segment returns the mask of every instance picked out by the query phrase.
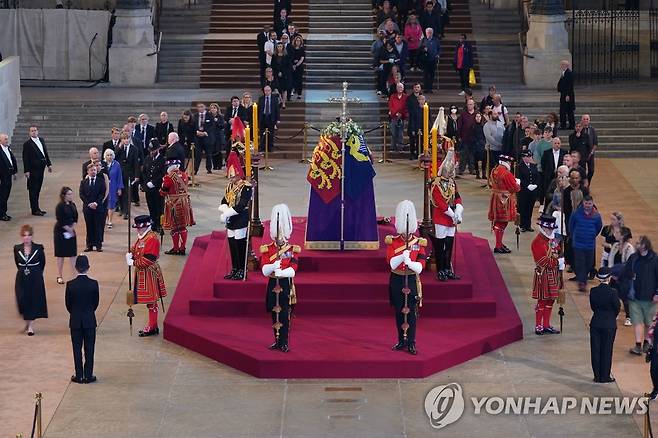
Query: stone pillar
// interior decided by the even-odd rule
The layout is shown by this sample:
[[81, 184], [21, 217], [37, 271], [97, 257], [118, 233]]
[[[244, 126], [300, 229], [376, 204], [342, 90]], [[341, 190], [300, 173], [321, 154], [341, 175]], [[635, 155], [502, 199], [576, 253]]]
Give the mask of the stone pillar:
[[147, 86], [155, 84], [157, 68], [157, 55], [146, 56], [156, 51], [151, 13], [148, 0], [117, 0], [116, 21], [113, 30], [113, 41], [112, 46], [109, 50], [109, 79], [111, 84], [117, 86]]
[[639, 77], [645, 79], [651, 79], [651, 33], [649, 11], [647, 10], [640, 10], [639, 29]]
[[524, 56], [524, 76], [526, 85], [531, 88], [555, 89], [560, 73], [560, 60], [567, 60], [571, 63], [571, 54], [569, 50], [569, 39], [565, 24], [567, 18], [560, 0], [534, 0], [530, 8], [529, 27], [527, 34], [527, 56]]

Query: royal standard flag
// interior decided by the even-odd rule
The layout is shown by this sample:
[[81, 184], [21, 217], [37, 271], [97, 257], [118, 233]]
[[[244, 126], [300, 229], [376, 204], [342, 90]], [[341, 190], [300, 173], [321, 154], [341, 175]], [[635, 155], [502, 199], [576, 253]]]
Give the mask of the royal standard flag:
[[358, 199], [362, 192], [372, 181], [376, 174], [371, 160], [371, 156], [363, 134], [353, 135], [348, 139], [346, 146], [345, 169], [345, 194], [352, 199]]

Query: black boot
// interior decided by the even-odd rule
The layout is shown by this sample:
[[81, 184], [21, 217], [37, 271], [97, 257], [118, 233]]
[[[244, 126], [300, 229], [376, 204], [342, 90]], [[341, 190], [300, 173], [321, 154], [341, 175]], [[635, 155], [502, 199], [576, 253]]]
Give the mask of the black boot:
[[274, 340], [276, 341], [268, 347], [271, 350], [279, 349], [279, 342], [278, 340]]
[[406, 346], [406, 342], [401, 340], [391, 348], [394, 350], [402, 350]]
[[416, 349], [415, 342], [411, 342], [413, 343], [409, 343], [408, 348], [408, 350], [409, 354], [413, 355], [417, 355], [417, 351]]
[[444, 270], [443, 259], [442, 255], [444, 250], [445, 239], [434, 238], [432, 241], [433, 245], [433, 251], [437, 272], [437, 274]]
[[223, 278], [227, 280], [231, 279], [235, 276], [237, 269], [237, 262], [235, 246], [235, 239], [231, 237], [228, 237], [228, 243], [232, 265], [232, 270], [223, 277]]
[[452, 280], [460, 279], [460, 277], [455, 274], [452, 270], [452, 256], [454, 240], [454, 236], [447, 236], [445, 239], [445, 245], [444, 258], [443, 263], [445, 267], [444, 271], [447, 279]]
[[[236, 269], [240, 271], [244, 271], [245, 267], [246, 255], [247, 243], [247, 239], [246, 238], [242, 239], [235, 239], [236, 263]], [[239, 277], [242, 279], [242, 276]]]
[[233, 276], [233, 277], [229, 278], [232, 280], [243, 280], [244, 278], [244, 270], [242, 269], [238, 269]]

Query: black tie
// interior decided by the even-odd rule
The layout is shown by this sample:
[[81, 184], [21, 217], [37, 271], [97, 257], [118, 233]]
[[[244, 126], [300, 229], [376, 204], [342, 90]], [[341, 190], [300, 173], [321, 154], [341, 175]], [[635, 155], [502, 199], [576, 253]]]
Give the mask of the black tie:
[[265, 114], [268, 115], [270, 114], [270, 98], [268, 95], [266, 98], [265, 110]]
[[197, 127], [201, 128], [203, 126], [203, 122], [204, 116], [205, 113], [201, 113], [199, 116], [199, 126]]
[[237, 108], [233, 108], [233, 113], [232, 117], [235, 118], [237, 114]]
[[90, 184], [92, 187], [95, 183], [95, 178], [91, 178], [90, 183]]

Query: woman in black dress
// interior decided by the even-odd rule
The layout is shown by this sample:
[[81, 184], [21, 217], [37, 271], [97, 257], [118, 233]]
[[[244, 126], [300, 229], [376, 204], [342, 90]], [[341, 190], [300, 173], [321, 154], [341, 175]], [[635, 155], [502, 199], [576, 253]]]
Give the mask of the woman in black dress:
[[33, 323], [35, 319], [48, 317], [47, 310], [46, 294], [43, 276], [46, 260], [43, 244], [32, 243], [33, 228], [29, 225], [22, 225], [21, 230], [22, 244], [15, 245], [13, 249], [17, 271], [15, 283], [15, 288], [18, 310], [26, 322], [24, 330], [28, 336], [34, 336]]
[[293, 72], [292, 76], [293, 88], [293, 94], [297, 94], [297, 99], [301, 99], [302, 95], [303, 81], [305, 66], [305, 50], [303, 42], [303, 38], [300, 34], [293, 38], [291, 51]]
[[225, 120], [218, 103], [211, 103], [209, 107], [212, 120], [212, 129], [208, 130], [210, 141], [213, 145], [213, 170], [220, 170], [223, 166], [223, 161], [222, 154], [226, 147]]
[[[192, 115], [190, 110], [185, 110], [182, 114], [178, 122], [177, 131], [179, 136], [179, 140], [184, 147], [186, 159], [189, 159], [191, 156], [191, 144], [195, 141], [196, 137], [196, 127], [192, 119]], [[186, 169], [187, 163], [181, 168]]]
[[284, 109], [286, 108], [286, 102], [290, 100], [290, 91], [292, 88], [292, 76], [293, 72], [292, 65], [292, 60], [286, 51], [284, 45], [278, 42], [275, 49], [275, 52], [272, 58], [272, 66], [274, 74], [278, 81], [281, 102]]
[[57, 284], [64, 284], [63, 273], [64, 258], [68, 258], [71, 266], [72, 272], [76, 273], [75, 266], [75, 259], [77, 255], [77, 250], [76, 227], [78, 219], [78, 214], [77, 209], [73, 201], [74, 194], [71, 188], [67, 187], [63, 187], [60, 192], [60, 201], [56, 208], [56, 222], [54, 228], [54, 250], [58, 271]]

